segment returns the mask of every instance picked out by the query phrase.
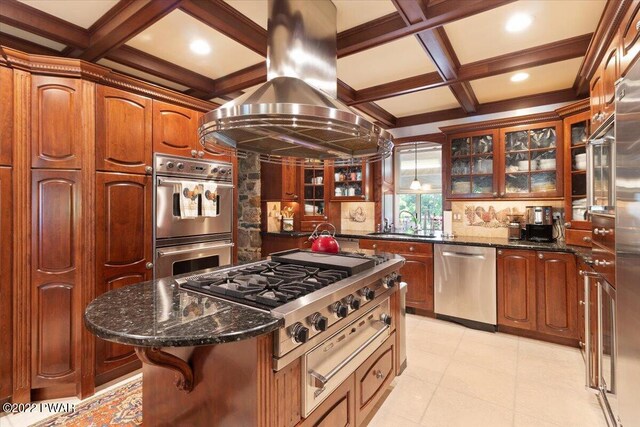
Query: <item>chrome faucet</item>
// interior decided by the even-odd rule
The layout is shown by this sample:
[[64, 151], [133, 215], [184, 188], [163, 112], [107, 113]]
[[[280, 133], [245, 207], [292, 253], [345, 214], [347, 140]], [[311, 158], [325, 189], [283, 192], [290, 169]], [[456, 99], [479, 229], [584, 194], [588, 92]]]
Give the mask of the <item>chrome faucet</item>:
[[405, 210], [399, 211], [398, 218], [401, 218], [402, 214], [404, 213], [409, 215], [414, 225], [410, 227], [411, 231], [415, 233], [416, 232], [420, 230], [418, 215], [417, 213], [410, 213], [412, 212]]

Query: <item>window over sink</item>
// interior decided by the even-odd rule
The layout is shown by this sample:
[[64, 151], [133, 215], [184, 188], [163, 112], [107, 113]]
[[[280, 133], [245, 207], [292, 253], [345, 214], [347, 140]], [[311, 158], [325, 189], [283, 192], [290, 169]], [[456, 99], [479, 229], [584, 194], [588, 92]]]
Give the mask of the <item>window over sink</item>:
[[[396, 147], [395, 154], [395, 209], [393, 222], [396, 226], [396, 230], [404, 231], [405, 227], [415, 225], [404, 212], [400, 218], [400, 212], [407, 211], [419, 218], [419, 226], [423, 228], [423, 217], [430, 216], [433, 220], [434, 230], [442, 229], [442, 149], [440, 144], [424, 142], [426, 143], [408, 144]], [[416, 177], [420, 184], [420, 189], [412, 189], [412, 183]]]

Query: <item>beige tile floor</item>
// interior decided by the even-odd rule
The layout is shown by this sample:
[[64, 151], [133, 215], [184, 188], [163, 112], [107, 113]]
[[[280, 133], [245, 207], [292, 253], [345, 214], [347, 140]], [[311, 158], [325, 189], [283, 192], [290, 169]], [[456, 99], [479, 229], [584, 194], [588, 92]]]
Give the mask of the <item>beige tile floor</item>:
[[[595, 396], [585, 390], [583, 385], [584, 363], [579, 350], [509, 335], [480, 332], [451, 323], [413, 315], [407, 315], [407, 345], [408, 367], [400, 377], [394, 380], [393, 386], [369, 423], [369, 427], [467, 427], [543, 427], [552, 426], [607, 427]], [[25, 414], [0, 417], [0, 427], [27, 426], [51, 415], [46, 414]], [[98, 392], [103, 393], [120, 384], [108, 384]], [[64, 402], [78, 403], [78, 399], [65, 399]]]
[[438, 427], [442, 426], [539, 427], [554, 426], [607, 427], [595, 396], [584, 389], [584, 363], [579, 350], [562, 346], [514, 336], [476, 331], [451, 323], [413, 315], [407, 315], [407, 348], [408, 366], [402, 375], [394, 380], [393, 387], [369, 424], [370, 427]]

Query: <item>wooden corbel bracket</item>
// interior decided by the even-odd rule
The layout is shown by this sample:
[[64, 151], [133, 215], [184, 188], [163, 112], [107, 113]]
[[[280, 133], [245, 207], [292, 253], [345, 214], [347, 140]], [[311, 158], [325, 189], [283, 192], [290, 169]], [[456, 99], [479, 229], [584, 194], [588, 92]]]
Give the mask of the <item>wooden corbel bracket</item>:
[[176, 376], [175, 384], [178, 389], [187, 393], [191, 392], [194, 386], [193, 370], [189, 364], [180, 358], [155, 347], [135, 347], [135, 351], [138, 358], [144, 363], [172, 370], [175, 372]]

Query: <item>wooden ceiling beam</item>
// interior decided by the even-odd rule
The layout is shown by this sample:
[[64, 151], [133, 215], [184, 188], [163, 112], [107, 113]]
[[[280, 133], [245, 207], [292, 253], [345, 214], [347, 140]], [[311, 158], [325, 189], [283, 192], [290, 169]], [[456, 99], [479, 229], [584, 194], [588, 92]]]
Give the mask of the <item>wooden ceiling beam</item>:
[[86, 48], [89, 46], [90, 38], [89, 32], [83, 28], [29, 6], [16, 0], [1, 0], [0, 15], [0, 22], [1, 22], [55, 41], [78, 48]]
[[510, 3], [516, 0], [448, 0], [426, 6], [426, 20], [407, 25], [400, 13], [393, 13], [339, 33], [337, 38], [338, 50], [338, 57], [346, 56], [365, 50], [411, 35], [480, 13]]
[[110, 14], [109, 19], [105, 20], [96, 28], [92, 31], [89, 46], [77, 58], [89, 61], [96, 61], [105, 56], [112, 50], [117, 48], [172, 11], [181, 4], [181, 0], [125, 0], [117, 5], [118, 9], [116, 13]]
[[593, 34], [586, 34], [575, 37], [483, 60], [472, 63], [461, 65], [458, 71], [458, 79], [450, 81], [444, 81], [437, 72], [428, 73], [358, 90], [355, 101], [351, 105], [357, 104], [361, 102], [368, 102], [437, 87], [445, 86], [454, 83], [465, 82], [515, 71], [521, 69], [538, 66], [584, 56]]
[[266, 57], [267, 51], [267, 31], [222, 0], [185, 0], [181, 5], [180, 9], [195, 18], [222, 33], [246, 47], [259, 54]]
[[3, 33], [0, 33], [0, 44], [23, 52], [40, 55], [59, 56], [60, 52], [56, 50], [7, 34]]
[[461, 108], [451, 109], [419, 114], [397, 118], [395, 127], [413, 126], [449, 120], [508, 111], [558, 103], [574, 101], [578, 100], [573, 88], [560, 90], [487, 103], [480, 105], [475, 113], [467, 113]]
[[[422, 31], [416, 34], [416, 38], [427, 54], [435, 65], [443, 81], [448, 81], [457, 80], [460, 66], [461, 65], [446, 33], [443, 27], [437, 27]], [[396, 8], [405, 21], [406, 25], [411, 25], [428, 20], [428, 6], [421, 0], [392, 0]], [[475, 112], [479, 104], [471, 86], [468, 82], [450, 83], [449, 88], [453, 95], [464, 110], [469, 113]]]
[[188, 87], [205, 94], [215, 91], [215, 80], [146, 53], [128, 46], [122, 46], [108, 53], [107, 59], [114, 61], [127, 66], [179, 84]]
[[633, 0], [616, 0], [614, 1], [607, 1], [597, 27], [587, 51], [585, 58], [577, 74], [574, 84], [574, 88], [577, 94], [587, 94], [589, 91], [589, 83], [602, 61], [607, 49], [615, 36], [620, 25], [621, 21], [631, 4]]

